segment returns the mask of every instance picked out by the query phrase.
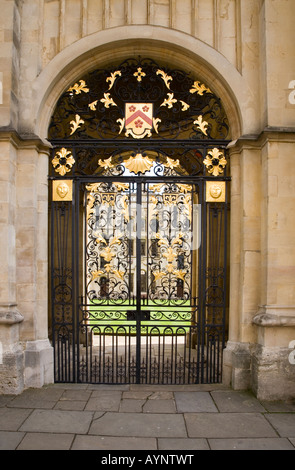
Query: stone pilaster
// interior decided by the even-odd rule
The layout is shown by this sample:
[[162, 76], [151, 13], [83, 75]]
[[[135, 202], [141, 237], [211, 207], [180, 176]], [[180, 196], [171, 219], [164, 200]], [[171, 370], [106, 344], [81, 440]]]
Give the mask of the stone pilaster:
[[19, 328], [24, 319], [21, 313], [17, 309], [15, 304], [10, 304], [0, 303], [0, 394], [16, 394], [21, 392], [24, 388], [23, 367], [23, 351], [19, 341]]

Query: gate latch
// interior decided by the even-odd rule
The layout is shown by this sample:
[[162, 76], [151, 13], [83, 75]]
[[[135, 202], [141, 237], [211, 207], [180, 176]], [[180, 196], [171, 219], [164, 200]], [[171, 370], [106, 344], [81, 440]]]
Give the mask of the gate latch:
[[[135, 310], [127, 310], [127, 320], [130, 321], [134, 320], [135, 322], [138, 318], [138, 312]], [[141, 311], [140, 312], [140, 316], [139, 318], [141, 321], [146, 320], [150, 321], [150, 311], [148, 310], [143, 310]]]

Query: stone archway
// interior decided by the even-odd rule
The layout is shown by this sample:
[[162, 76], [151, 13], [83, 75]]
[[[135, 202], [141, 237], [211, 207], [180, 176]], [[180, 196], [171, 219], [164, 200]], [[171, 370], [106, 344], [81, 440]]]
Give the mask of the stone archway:
[[[28, 122], [20, 116], [21, 126], [24, 132], [40, 136], [29, 144], [23, 145], [19, 153], [25, 155], [29, 154], [38, 178], [35, 182], [36, 189], [34, 207], [38, 221], [33, 234], [39, 247], [34, 260], [36, 272], [41, 268], [43, 275], [38, 277], [35, 286], [36, 292], [47, 287], [46, 268], [48, 264], [47, 251], [44, 244], [47, 227], [47, 170], [49, 148], [46, 143], [48, 123], [58, 97], [82, 72], [89, 69], [99, 63], [107, 63], [111, 53], [116, 57], [131, 56], [142, 52], [177, 66], [194, 71], [221, 97], [231, 121], [230, 123], [234, 138], [238, 138], [241, 132], [241, 115], [243, 115], [243, 107], [247, 107], [246, 87], [242, 78], [224, 57], [201, 42], [182, 33], [169, 31], [162, 27], [142, 27], [140, 38], [134, 27], [116, 28], [117, 41], [113, 41], [113, 31], [104, 31], [90, 38], [85, 38], [63, 51], [49, 64], [35, 81], [30, 102], [23, 102], [22, 109], [27, 109], [34, 118], [33, 123]], [[27, 343], [25, 355], [28, 359], [25, 366], [25, 386], [38, 386], [52, 380], [52, 357], [47, 337], [47, 296], [38, 299], [35, 295], [35, 309], [27, 315], [30, 323], [36, 325], [35, 333], [30, 332], [30, 327], [22, 326], [22, 336]], [[19, 305], [20, 311], [27, 306], [21, 301]], [[19, 233], [24, 229], [20, 220], [18, 228]]]
[[[227, 252], [229, 178], [227, 171], [226, 149], [231, 131], [220, 99], [192, 73], [166, 67], [150, 58], [134, 58], [89, 72], [77, 80], [59, 99], [50, 124], [49, 138], [53, 148], [50, 170], [51, 218], [51, 287], [52, 339], [55, 349], [55, 376], [57, 381], [82, 381], [98, 383], [164, 383], [168, 384], [221, 382], [222, 373], [222, 352], [225, 345], [228, 289], [228, 265]], [[113, 354], [108, 359], [105, 344], [111, 340]], [[136, 256], [131, 256], [130, 242], [136, 242]], [[63, 187], [71, 188], [72, 198], [62, 191]], [[136, 286], [131, 288], [130, 281], [133, 274]], [[81, 358], [81, 345], [83, 340], [86, 346]], [[130, 346], [136, 338], [136, 351]], [[118, 346], [119, 339], [123, 340], [124, 348]], [[145, 353], [139, 346], [145, 341]]]

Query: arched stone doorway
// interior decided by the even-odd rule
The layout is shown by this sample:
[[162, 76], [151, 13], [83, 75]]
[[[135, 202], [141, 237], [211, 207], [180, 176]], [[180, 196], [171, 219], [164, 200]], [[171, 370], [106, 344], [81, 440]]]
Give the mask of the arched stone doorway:
[[50, 170], [51, 236], [51, 290], [50, 294], [52, 342], [55, 349], [55, 380], [106, 383], [208, 383], [222, 381], [222, 353], [225, 345], [228, 308], [228, 236], [229, 182], [227, 147], [230, 137], [228, 119], [219, 98], [194, 75], [148, 59], [134, 57], [106, 68], [93, 70], [73, 83], [60, 98], [50, 123], [49, 138], [53, 147]]

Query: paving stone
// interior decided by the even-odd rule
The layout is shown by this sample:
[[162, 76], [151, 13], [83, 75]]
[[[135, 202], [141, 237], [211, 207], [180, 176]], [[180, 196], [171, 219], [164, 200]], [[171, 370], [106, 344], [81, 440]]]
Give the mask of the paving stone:
[[264, 401], [261, 402], [265, 409], [270, 412], [295, 412], [295, 402], [281, 402], [283, 401], [263, 402]]
[[196, 439], [186, 438], [188, 439], [180, 438], [176, 439], [170, 438], [158, 438], [158, 446], [159, 450], [210, 450], [208, 443], [206, 439]]
[[65, 401], [59, 400], [54, 407], [54, 409], [65, 410], [81, 411], [85, 408], [87, 401], [69, 400], [63, 400]]
[[188, 412], [216, 412], [218, 411], [211, 397], [209, 392], [176, 392], [174, 393], [176, 404], [177, 410], [179, 413]]
[[80, 435], [76, 436], [76, 437], [71, 450], [157, 450], [157, 440], [154, 438], [121, 437], [121, 438], [105, 436]]
[[34, 410], [24, 423], [19, 430], [28, 432], [53, 433], [68, 433], [83, 434], [87, 433], [93, 416], [93, 412], [79, 411], [49, 410]]
[[159, 392], [155, 392], [148, 396], [149, 400], [163, 400], [174, 399], [174, 395], [173, 392], [169, 391], [157, 391]]
[[187, 413], [184, 415], [186, 423], [189, 437], [218, 438], [233, 438], [231, 437], [242, 438], [277, 437], [277, 435], [275, 431], [266, 419], [261, 414], [255, 413], [193, 413], [189, 414]]
[[130, 385], [128, 384], [91, 384], [89, 385], [88, 386], [88, 390], [95, 391], [106, 391], [104, 390], [113, 391], [127, 391], [130, 389]]
[[149, 400], [151, 399], [147, 400], [143, 406], [142, 411], [146, 413], [176, 413], [176, 409], [175, 405], [174, 400], [163, 400], [165, 399], [157, 400]]
[[212, 450], [295, 450], [293, 446], [288, 439], [280, 438], [249, 438], [245, 439], [209, 439], [209, 445]]
[[4, 407], [5, 406], [15, 398], [15, 395], [0, 395], [0, 407]]
[[4, 408], [0, 408], [0, 430], [7, 431], [17, 431], [20, 429], [19, 428], [29, 415], [31, 414], [32, 410], [24, 409]]
[[176, 414], [122, 413], [106, 412], [101, 418], [94, 421], [93, 422], [89, 431], [89, 434], [114, 436], [145, 437], [187, 437], [186, 429], [183, 417], [184, 416]]
[[270, 413], [265, 415], [268, 420], [276, 430], [279, 434], [282, 437], [295, 438], [295, 413]]
[[72, 442], [74, 438], [74, 434], [65, 434], [43, 433], [26, 433], [25, 437], [17, 448], [17, 450], [70, 450]]
[[121, 391], [115, 391], [108, 393], [104, 391], [93, 391], [91, 396], [86, 405], [85, 410], [102, 411], [118, 411], [119, 409], [122, 393]]
[[[146, 384], [131, 384], [130, 387], [130, 391], [134, 391], [138, 390], [143, 391], [149, 391], [152, 393], [161, 391], [164, 392], [168, 392], [168, 391], [172, 392], [181, 391], [208, 391], [212, 389], [212, 385], [186, 385], [171, 385], [167, 384], [163, 385], [154, 384], [156, 385], [150, 384], [152, 385]], [[214, 385], [213, 388], [214, 390]]]
[[147, 400], [128, 399], [123, 399], [120, 404], [119, 412], [134, 412], [139, 413], [143, 411], [142, 408], [146, 401]]
[[151, 394], [151, 392], [149, 391], [144, 391], [137, 390], [133, 391], [123, 392], [123, 399], [131, 399], [146, 400]]
[[15, 450], [18, 445], [21, 441], [25, 435], [25, 433], [21, 432], [0, 431], [0, 450]]
[[256, 398], [250, 392], [224, 391], [212, 391], [211, 394], [217, 407], [220, 412], [265, 412], [266, 410]]
[[92, 393], [91, 391], [87, 390], [65, 390], [61, 397], [60, 396], [60, 400], [70, 400], [79, 401], [79, 400], [83, 401], [87, 401], [90, 397]]
[[47, 388], [42, 389], [30, 389], [26, 390], [21, 394], [17, 396], [11, 401], [6, 405], [10, 407], [25, 408], [35, 408], [52, 409], [63, 394], [63, 389]]
[[91, 385], [87, 384], [77, 383], [55, 383], [47, 386], [48, 390], [51, 387], [55, 389], [72, 390], [83, 390], [90, 389]]

